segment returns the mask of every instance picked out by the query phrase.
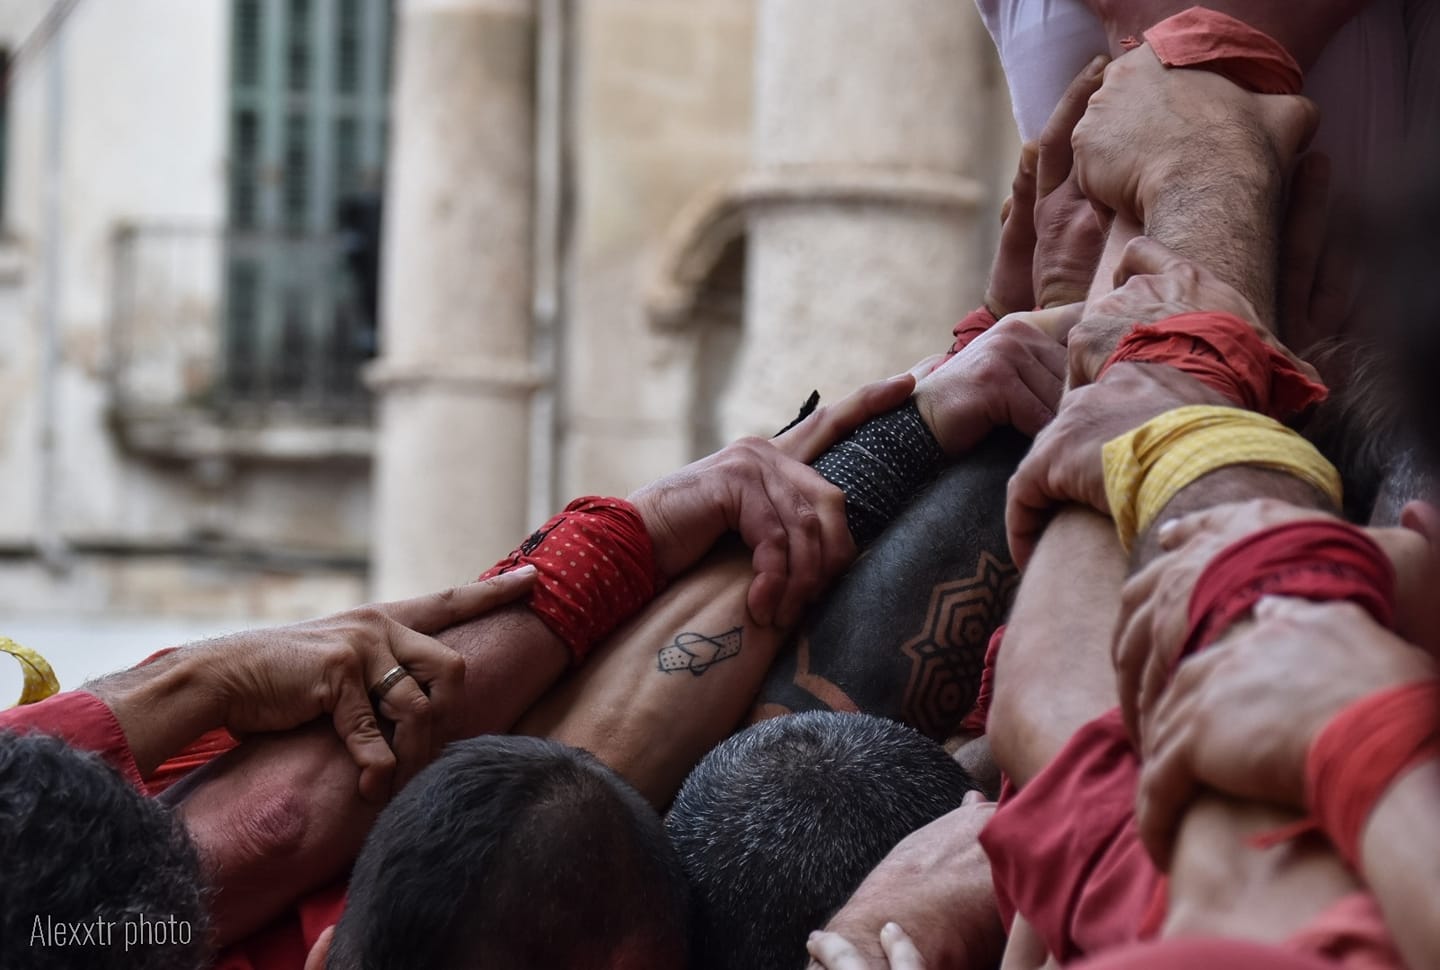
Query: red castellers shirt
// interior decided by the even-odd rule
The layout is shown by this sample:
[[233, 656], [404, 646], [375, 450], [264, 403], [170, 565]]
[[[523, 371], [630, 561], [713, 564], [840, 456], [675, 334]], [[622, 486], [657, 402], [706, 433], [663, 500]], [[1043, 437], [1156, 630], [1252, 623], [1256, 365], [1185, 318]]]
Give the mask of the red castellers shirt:
[[[211, 731], [158, 768], [149, 778], [142, 778], [121, 726], [111, 709], [96, 696], [79, 690], [62, 693], [37, 703], [0, 711], [0, 731], [47, 734], [64, 740], [74, 748], [97, 753], [140, 792], [153, 798], [189, 773], [236, 746], [236, 740], [223, 730]], [[343, 880], [303, 897], [286, 913], [264, 929], [224, 949], [215, 964], [216, 970], [302, 970], [308, 953], [324, 930], [338, 921], [345, 904], [346, 884]]]

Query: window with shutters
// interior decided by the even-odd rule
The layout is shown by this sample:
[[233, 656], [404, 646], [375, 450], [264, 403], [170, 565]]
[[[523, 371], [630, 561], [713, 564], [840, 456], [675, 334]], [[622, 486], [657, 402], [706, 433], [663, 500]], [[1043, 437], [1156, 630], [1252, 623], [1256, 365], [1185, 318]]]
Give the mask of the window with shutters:
[[232, 0], [231, 100], [229, 109], [228, 222], [224, 248], [225, 317], [222, 372], [217, 402], [232, 413], [327, 412], [342, 418], [364, 413], [359, 368], [374, 353], [381, 193], [385, 152], [393, 0]]

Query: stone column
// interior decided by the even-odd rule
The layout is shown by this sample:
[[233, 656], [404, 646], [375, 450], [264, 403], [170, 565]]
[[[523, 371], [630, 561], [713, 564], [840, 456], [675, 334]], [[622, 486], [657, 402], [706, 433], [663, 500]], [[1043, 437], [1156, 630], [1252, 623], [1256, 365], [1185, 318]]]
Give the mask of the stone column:
[[430, 590], [469, 579], [511, 548], [527, 527], [527, 479], [531, 396], [539, 381], [531, 357], [531, 287], [535, 13], [532, 0], [403, 0], [398, 9], [397, 69], [386, 202], [381, 355], [369, 375], [379, 400], [376, 466], [374, 592], [383, 599]]
[[923, 357], [948, 348], [952, 324], [979, 301], [987, 262], [977, 215], [988, 195], [982, 181], [990, 150], [992, 95], [985, 32], [973, 10], [954, 0], [762, 0], [758, 30], [752, 177], [768, 187], [749, 216], [744, 344], [721, 410], [725, 434], [770, 433], [789, 419], [812, 387], [831, 401], [862, 383], [900, 371]]

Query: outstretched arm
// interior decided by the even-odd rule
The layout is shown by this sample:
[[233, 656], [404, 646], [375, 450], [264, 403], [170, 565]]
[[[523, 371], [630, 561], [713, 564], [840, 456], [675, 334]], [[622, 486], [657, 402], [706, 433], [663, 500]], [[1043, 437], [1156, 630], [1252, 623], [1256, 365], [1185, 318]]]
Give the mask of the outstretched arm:
[[[776, 624], [759, 623], [744, 607], [743, 575], [733, 557], [721, 551], [614, 639], [598, 662], [582, 671], [527, 716], [520, 730], [547, 734], [591, 750], [622, 773], [657, 805], [666, 805], [690, 769], [711, 748], [736, 728], [750, 709], [784, 639], [799, 617], [786, 617]], [[1063, 349], [1057, 339], [1018, 316], [1004, 321], [918, 385], [914, 398], [923, 427], [901, 425], [932, 439], [926, 448], [955, 455], [969, 451], [995, 427], [1014, 422], [1032, 433], [1047, 419], [1060, 388]], [[817, 458], [830, 444], [878, 411], [889, 412], [855, 429], [854, 441], [865, 441], [895, 419], [894, 404], [864, 390], [830, 412], [815, 415], [776, 440], [780, 449], [807, 460]], [[876, 481], [863, 475], [855, 480], [861, 490], [849, 495], [851, 521], [868, 530], [896, 496], [878, 494]], [[1005, 580], [1004, 565], [996, 562], [992, 580]], [[1050, 313], [1037, 319], [1052, 326], [1063, 315]], [[856, 503], [863, 504], [867, 518], [856, 520]], [[871, 441], [883, 455], [885, 444]], [[880, 476], [889, 485], [889, 470]]]

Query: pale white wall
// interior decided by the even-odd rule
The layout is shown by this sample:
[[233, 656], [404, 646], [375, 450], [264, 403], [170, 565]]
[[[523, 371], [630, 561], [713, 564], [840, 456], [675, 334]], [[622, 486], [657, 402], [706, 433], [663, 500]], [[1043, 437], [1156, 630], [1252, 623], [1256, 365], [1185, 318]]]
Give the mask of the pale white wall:
[[[61, 361], [57, 379], [58, 464], [52, 491], [61, 535], [72, 542], [150, 548], [183, 541], [202, 531], [246, 544], [338, 554], [363, 553], [368, 543], [369, 470], [362, 462], [333, 466], [242, 465], [217, 480], [181, 463], [161, 464], [124, 452], [108, 422], [107, 374], [113, 305], [112, 240], [118, 225], [175, 223], [220, 232], [225, 210], [230, 3], [226, 0], [107, 0], [79, 4], [57, 39], [19, 65], [10, 96], [6, 237], [0, 241], [0, 548], [21, 549], [37, 541], [43, 483], [39, 415], [43, 387], [41, 366], [46, 278], [46, 195], [52, 175], [47, 144], [51, 58], [60, 57], [62, 80], [58, 309]], [[363, 590], [358, 577], [313, 584], [300, 574], [286, 575], [286, 596], [244, 595], [247, 584], [275, 588], [275, 576], [233, 567], [227, 580], [242, 594], [219, 602], [196, 590], [198, 564], [166, 563], [162, 571], [174, 592], [167, 600], [153, 580], [131, 581], [156, 571], [155, 561], [127, 565], [123, 557], [100, 564], [77, 562], [72, 577], [51, 576], [23, 559], [0, 564], [0, 614], [33, 609], [284, 616], [358, 601]], [[50, 0], [6, 0], [0, 4], [0, 43], [15, 48], [51, 6]], [[215, 248], [215, 273], [201, 277], [191, 299], [219, 306], [219, 248]]]

